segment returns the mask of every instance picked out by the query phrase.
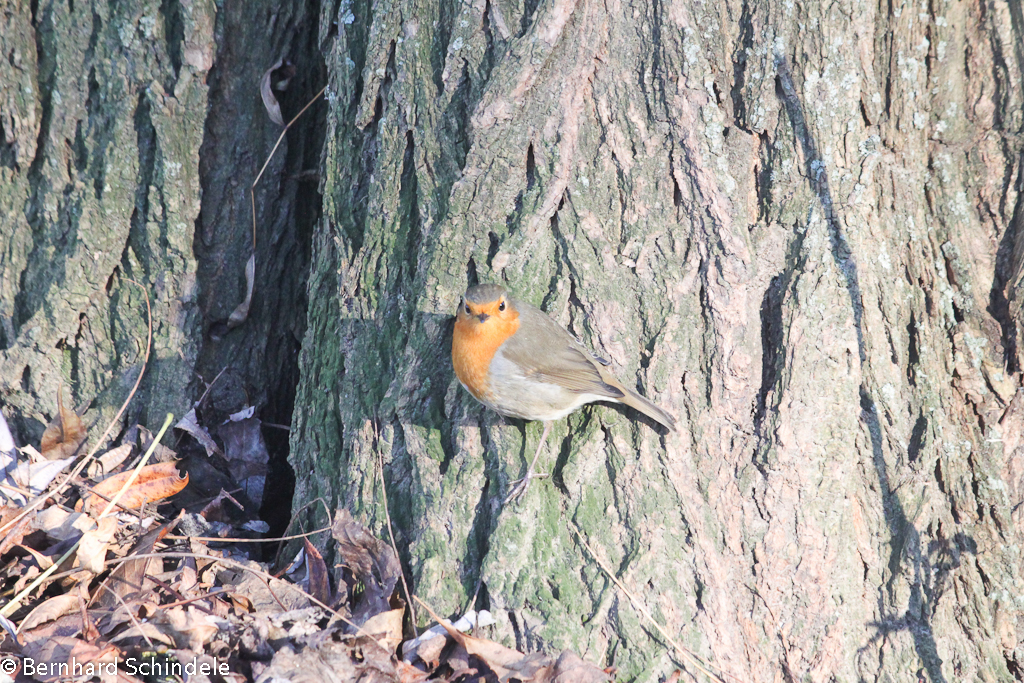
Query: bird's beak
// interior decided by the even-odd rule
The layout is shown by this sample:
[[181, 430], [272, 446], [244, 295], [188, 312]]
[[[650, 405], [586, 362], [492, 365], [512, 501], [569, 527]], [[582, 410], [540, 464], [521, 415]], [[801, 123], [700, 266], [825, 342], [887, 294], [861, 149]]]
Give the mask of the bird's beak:
[[488, 314], [484, 313], [480, 313], [475, 317], [478, 317], [480, 323], [482, 323], [486, 321], [490, 316]]

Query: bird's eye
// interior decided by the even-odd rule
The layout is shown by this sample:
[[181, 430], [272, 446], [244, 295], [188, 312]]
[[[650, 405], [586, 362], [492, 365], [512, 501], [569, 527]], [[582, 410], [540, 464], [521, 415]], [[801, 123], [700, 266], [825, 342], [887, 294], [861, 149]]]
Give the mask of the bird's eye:
[[502, 300], [499, 304], [498, 310], [503, 312], [506, 308], [506, 304], [504, 300]]
[[468, 315], [472, 314], [471, 313], [468, 303], [467, 302], [464, 306], [465, 313]]

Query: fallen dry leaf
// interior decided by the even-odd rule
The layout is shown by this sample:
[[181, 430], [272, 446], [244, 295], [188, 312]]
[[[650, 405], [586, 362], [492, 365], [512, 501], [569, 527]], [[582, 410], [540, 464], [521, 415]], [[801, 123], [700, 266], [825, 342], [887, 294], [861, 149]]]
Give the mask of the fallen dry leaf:
[[260, 91], [262, 100], [270, 118], [275, 124], [283, 126], [284, 124], [282, 113], [278, 102], [272, 91], [271, 78], [274, 71], [281, 67], [283, 63], [283, 59], [278, 59], [274, 65], [265, 71], [260, 81]]
[[95, 480], [115, 470], [132, 452], [132, 444], [126, 443], [108, 451], [99, 457], [88, 466], [88, 474], [89, 478]]
[[8, 424], [5, 417], [1, 411], [0, 414], [0, 454], [5, 453], [13, 453], [16, 447], [16, 445]]
[[127, 641], [148, 639], [155, 643], [160, 643], [169, 647], [176, 647], [175, 639], [170, 635], [153, 623], [149, 621], [143, 621], [127, 619], [128, 628], [111, 637], [111, 641], [116, 643]]
[[42, 571], [38, 565], [29, 558], [24, 558], [15, 565], [10, 573], [17, 575], [19, 577], [14, 585], [14, 593], [19, 593], [32, 581], [40, 575]]
[[441, 634], [435, 637], [424, 641], [418, 644], [414, 651], [410, 651], [403, 647], [403, 656], [410, 661], [414, 661], [412, 657], [417, 657], [423, 662], [432, 670], [437, 667], [440, 662], [440, 656], [448, 641], [446, 637]]
[[343, 642], [328, 640], [315, 647], [306, 647], [297, 652], [288, 644], [276, 651], [270, 664], [256, 677], [256, 683], [269, 683], [273, 681], [286, 681], [293, 683], [378, 683], [398, 680], [392, 655], [370, 638], [346, 638]]
[[357, 605], [352, 606], [352, 621], [359, 625], [371, 617], [391, 609], [390, 598], [401, 575], [401, 567], [395, 551], [387, 544], [373, 536], [368, 530], [357, 522], [346, 509], [338, 509], [332, 528], [332, 535], [338, 544], [338, 550], [343, 564], [350, 568], [354, 575], [364, 586], [363, 596]]
[[403, 628], [403, 619], [405, 611], [404, 607], [395, 609], [375, 615], [362, 624], [362, 631], [376, 638], [381, 645], [390, 651], [395, 651], [402, 640]]
[[62, 541], [79, 538], [83, 534], [82, 521], [85, 516], [81, 513], [70, 512], [54, 504], [36, 513], [32, 527], [41, 531], [51, 538], [57, 541]]
[[[48, 569], [53, 563], [53, 557], [60, 557], [57, 553], [47, 554], [45, 554], [28, 545], [21, 544], [19, 547], [29, 553], [37, 566], [42, 570]], [[23, 561], [28, 560], [28, 558], [24, 558]], [[53, 552], [52, 548], [48, 551]]]
[[[43, 683], [55, 682], [64, 680], [57, 665], [68, 661], [71, 653], [81, 640], [75, 637], [62, 636], [40, 641], [36, 641], [30, 646], [26, 646], [23, 651], [27, 659], [42, 666], [33, 666], [33, 671], [30, 678]], [[27, 673], [23, 668], [23, 676]]]
[[77, 612], [79, 608], [79, 598], [77, 594], [64, 594], [50, 598], [33, 609], [22, 621], [19, 627], [21, 631], [31, 631], [44, 623], [56, 620], [63, 616]]
[[570, 650], [564, 650], [553, 665], [536, 672], [533, 683], [602, 683], [613, 679], [603, 670], [586, 662]]
[[[151, 557], [139, 557], [125, 561], [118, 565], [96, 590], [91, 601], [101, 607], [112, 608], [119, 605], [118, 597], [123, 598], [134, 592], [142, 590], [146, 586], [145, 576], [151, 563], [159, 561]], [[156, 543], [164, 538], [174, 527], [181, 518], [180, 514], [176, 519], [149, 531], [136, 542], [127, 555], [147, 555], [153, 553]]]
[[73, 409], [65, 409], [63, 402], [63, 389], [58, 391], [58, 413], [42, 435], [40, 447], [43, 457], [49, 460], [56, 460], [74, 456], [86, 439], [87, 431], [83, 422]]
[[307, 592], [322, 603], [329, 604], [331, 600], [331, 593], [328, 578], [326, 565], [321, 554], [308, 539], [304, 537], [303, 541], [304, 545], [307, 571]]
[[[251, 611], [264, 616], [306, 608], [310, 604], [308, 598], [292, 584], [281, 579], [273, 579], [268, 582], [256, 574], [232, 569], [223, 569], [217, 573], [218, 582], [229, 589], [228, 598], [237, 601], [244, 606], [247, 602], [251, 607]], [[256, 562], [245, 563], [255, 569], [262, 569]]]
[[32, 461], [28, 458], [23, 458], [12, 468], [8, 466], [6, 478], [0, 483], [4, 484], [2, 491], [5, 497], [18, 505], [23, 505], [26, 501], [23, 491], [33, 495], [38, 495], [48, 488], [54, 479], [74, 461], [73, 457], [54, 460], [45, 460], [38, 454], [30, 457], [41, 458], [37, 461]]
[[90, 663], [97, 664], [109, 664], [116, 663], [121, 655], [121, 651], [115, 646], [110, 644], [106, 644], [92, 643], [80, 640], [74, 645], [68, 659], [72, 660], [86, 668]]
[[221, 629], [227, 626], [227, 622], [211, 615], [202, 612], [191, 605], [162, 610], [149, 621], [175, 641], [177, 647], [188, 647], [194, 650], [201, 651], [206, 643], [210, 642]]
[[199, 424], [194, 407], [175, 425], [175, 429], [184, 431], [189, 434], [204, 447], [208, 456], [215, 454], [223, 454], [219, 447], [206, 429]]
[[398, 675], [398, 679], [400, 683], [421, 683], [432, 676], [431, 672], [421, 670], [399, 659], [395, 664]]
[[[461, 633], [446, 620], [440, 618], [426, 603], [418, 601], [428, 612], [467, 653], [480, 659], [494, 672], [502, 683], [514, 678], [525, 681], [533, 681], [540, 672], [552, 666], [552, 658], [541, 653], [524, 654], [495, 642]], [[462, 662], [459, 666], [468, 667], [468, 663]], [[596, 680], [610, 680], [601, 672], [604, 677]], [[564, 678], [565, 683], [573, 678]], [[449, 661], [453, 669], [457, 667]]]
[[35, 513], [25, 516], [8, 530], [2, 541], [0, 541], [0, 555], [4, 555], [14, 546], [20, 544], [25, 536], [35, 530]]
[[234, 328], [244, 323], [248, 316], [252, 297], [254, 282], [255, 254], [252, 254], [247, 262], [245, 270], [246, 284], [246, 295], [243, 301], [235, 309], [229, 317], [226, 325], [229, 330]]
[[139, 425], [137, 445], [140, 451], [145, 452], [152, 447], [153, 451], [151, 458], [151, 462], [158, 463], [171, 462], [179, 459], [175, 451], [158, 442], [154, 445], [154, 435], [145, 427]]
[[28, 655], [29, 648], [40, 649], [45, 641], [60, 637], [69, 637], [79, 634], [82, 629], [82, 621], [79, 614], [68, 614], [51, 621], [42, 624], [32, 629], [21, 629], [20, 636], [24, 654]]
[[[184, 488], [188, 482], [188, 474], [181, 478], [174, 463], [161, 463], [144, 466], [140, 471], [137, 479], [121, 497], [119, 502], [124, 508], [135, 509], [147, 503], [170, 497]], [[108, 503], [101, 496], [113, 499], [132, 475], [132, 471], [126, 471], [108, 478], [93, 487], [92, 492], [84, 499], [84, 510], [89, 514], [96, 514], [104, 509]], [[76, 510], [81, 509], [76, 505]]]
[[109, 516], [99, 520], [95, 528], [88, 531], [83, 535], [76, 554], [76, 564], [96, 574], [102, 573], [105, 569], [104, 563], [108, 546], [117, 530], [117, 519]]
[[243, 420], [230, 420], [218, 427], [217, 432], [224, 444], [224, 452], [230, 467], [230, 472], [234, 479], [243, 485], [247, 497], [257, 506], [261, 505], [269, 460], [269, 454], [263, 436], [261, 420], [251, 417]]

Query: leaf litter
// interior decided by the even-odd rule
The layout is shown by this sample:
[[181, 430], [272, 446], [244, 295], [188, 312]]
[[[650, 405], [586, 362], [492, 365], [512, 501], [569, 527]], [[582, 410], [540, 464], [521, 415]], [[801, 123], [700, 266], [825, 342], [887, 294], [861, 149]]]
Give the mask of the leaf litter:
[[[265, 457], [257, 418], [250, 412], [212, 429], [201, 427], [195, 412], [183, 432], [213, 434], [221, 441], [216, 450], [199, 443], [198, 455], [184, 461], [140, 426], [127, 430], [121, 443], [98, 455], [65, 486], [52, 475], [37, 492], [46, 499], [29, 501], [33, 491], [0, 486], [0, 578], [6, 598], [30, 590], [0, 608], [0, 657], [19, 663], [15, 673], [0, 668], [0, 681], [206, 682], [340, 683], [349, 681], [442, 682], [481, 681], [582, 682], [611, 680], [608, 673], [567, 651], [555, 656], [521, 653], [481, 636], [495, 620], [488, 613], [471, 611], [453, 625], [430, 612], [439, 625], [414, 638], [410, 608], [401, 589], [402, 567], [393, 546], [376, 537], [344, 508], [334, 511], [330, 527], [296, 536], [295, 557], [282, 569], [260, 561], [253, 505], [247, 490]], [[61, 453], [81, 450], [87, 431], [63, 428], [47, 446]], [[206, 488], [190, 484], [200, 475], [178, 474], [183, 462], [190, 471], [199, 460], [208, 460], [224, 478], [201, 477]], [[7, 449], [9, 472], [29, 461], [31, 450]], [[73, 423], [61, 406], [60, 422]], [[328, 568], [324, 553], [338, 563]], [[157, 452], [157, 464], [144, 463]]]

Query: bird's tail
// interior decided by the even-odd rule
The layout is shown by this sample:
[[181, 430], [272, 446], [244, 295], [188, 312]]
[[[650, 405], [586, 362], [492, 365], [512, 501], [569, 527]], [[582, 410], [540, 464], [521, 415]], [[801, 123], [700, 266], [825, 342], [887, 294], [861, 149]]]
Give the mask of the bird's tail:
[[624, 391], [624, 394], [618, 401], [635, 409], [649, 417], [664, 426], [671, 431], [675, 431], [675, 419], [664, 410], [644, 397], [626, 387], [622, 387]]

